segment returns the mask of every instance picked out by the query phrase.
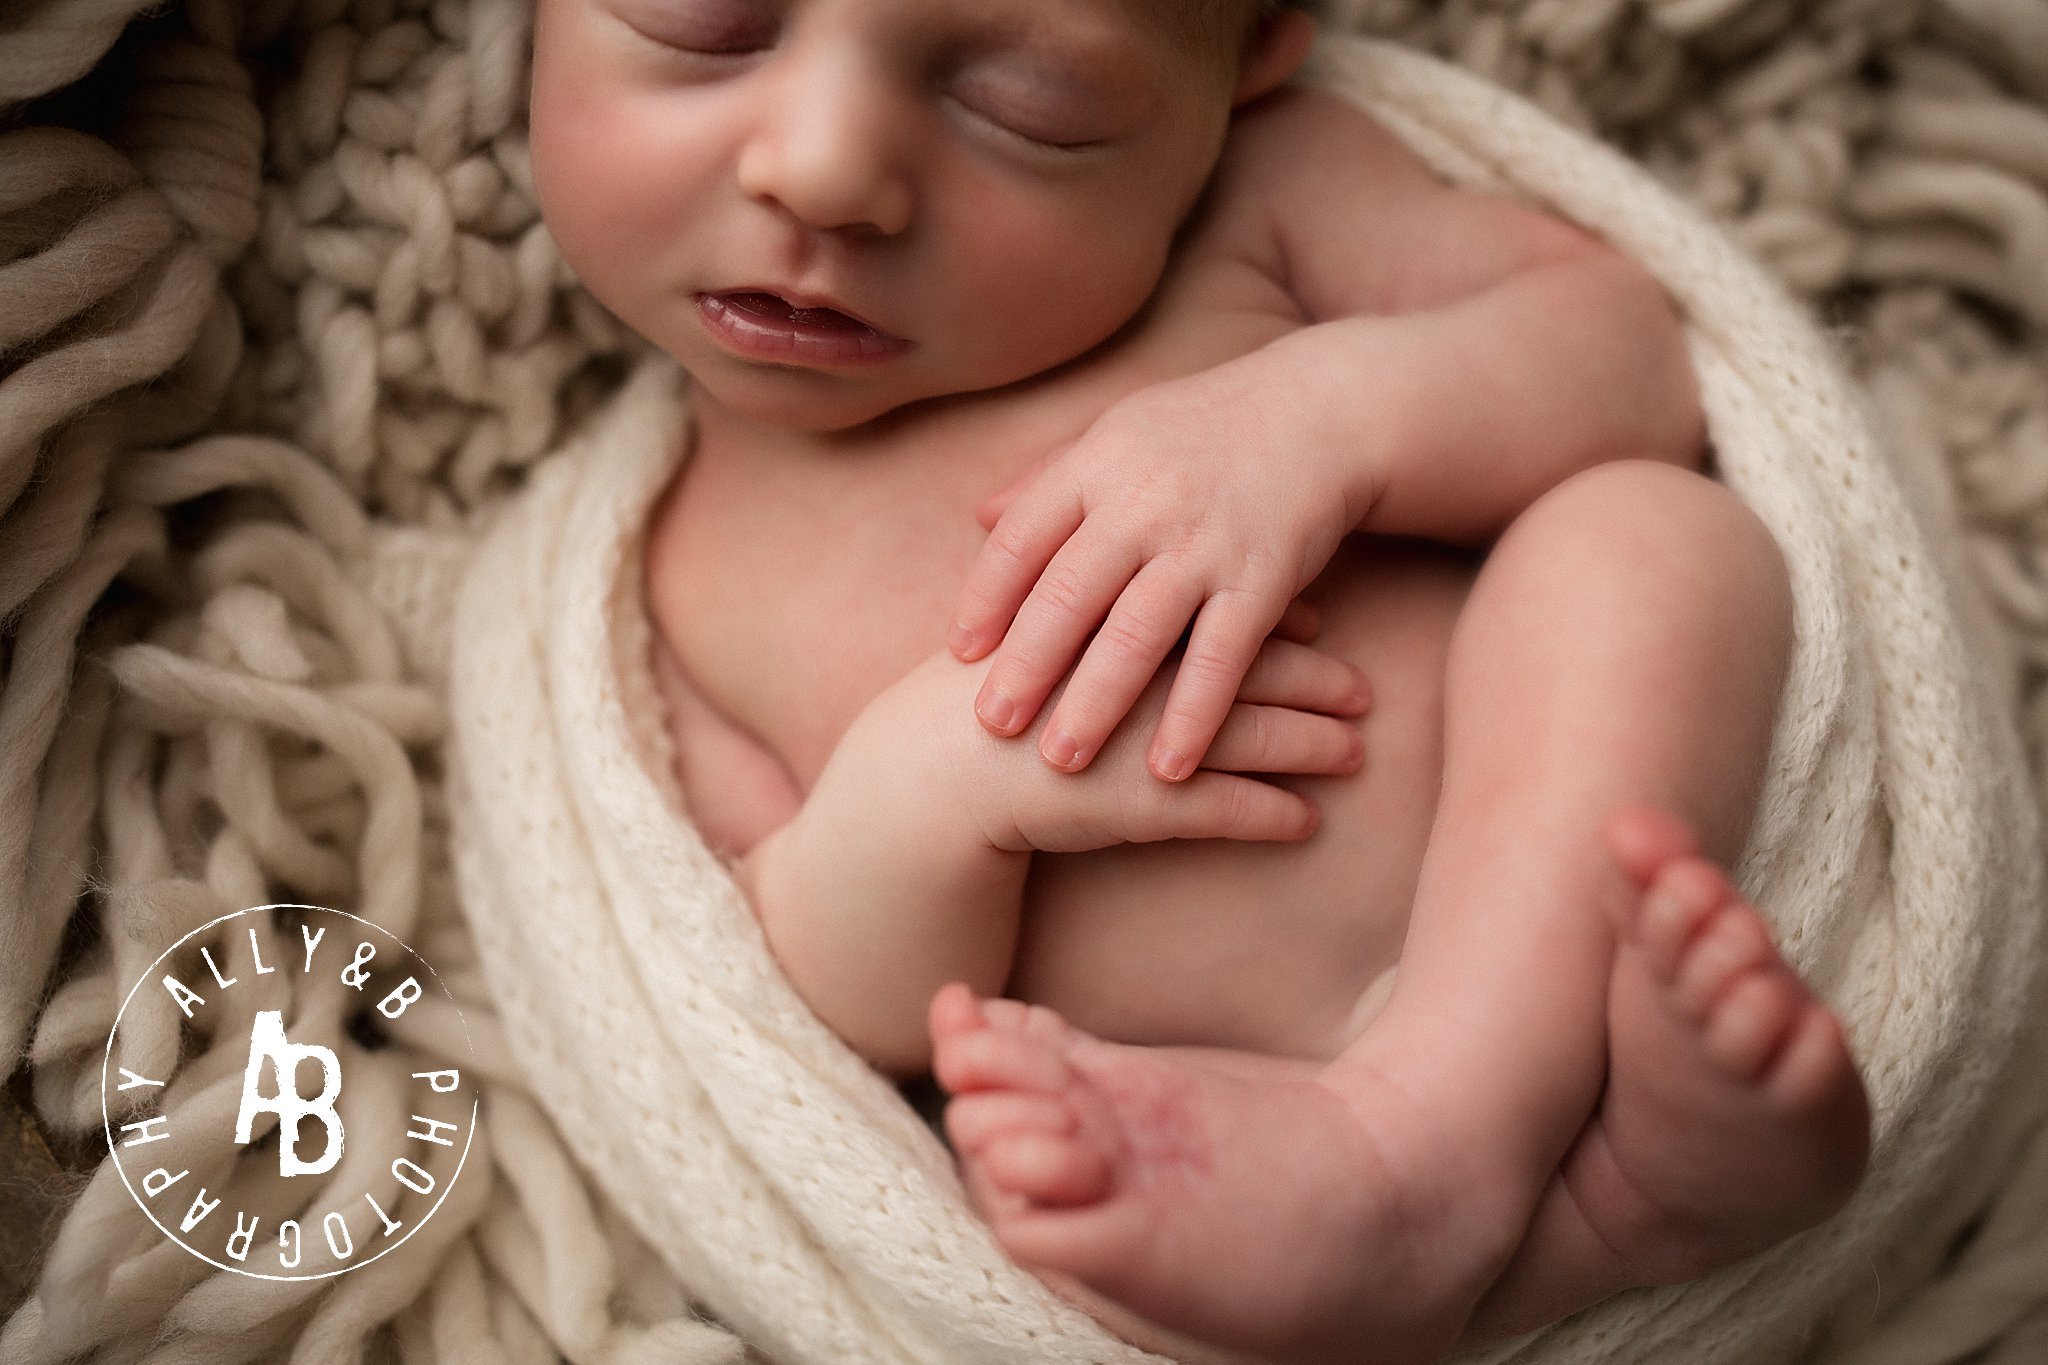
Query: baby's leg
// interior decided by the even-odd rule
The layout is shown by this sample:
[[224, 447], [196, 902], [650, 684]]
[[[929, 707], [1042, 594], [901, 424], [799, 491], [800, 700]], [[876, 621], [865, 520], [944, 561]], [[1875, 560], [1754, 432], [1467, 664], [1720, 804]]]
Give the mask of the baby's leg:
[[[1560, 1196], [1559, 1169], [1591, 1133], [1627, 1133], [1639, 1149], [1657, 1129], [1613, 1113], [1618, 1099], [1648, 1095], [1639, 1072], [1700, 1067], [1699, 1031], [1669, 1027], [1669, 979], [1624, 967], [1614, 927], [1631, 920], [1640, 889], [1602, 846], [1602, 827], [1618, 808], [1647, 805], [1675, 811], [1724, 862], [1747, 830], [1790, 640], [1784, 571], [1766, 534], [1726, 491], [1676, 468], [1626, 463], [1593, 470], [1552, 492], [1516, 522], [1489, 557], [1457, 626], [1447, 667], [1444, 782], [1394, 994], [1382, 1016], [1340, 1059], [1318, 1071], [1276, 1061], [1213, 1065], [1199, 1056], [1102, 1044], [1056, 1023], [982, 1018], [958, 1000], [933, 1009], [941, 1081], [963, 1098], [947, 1116], [1004, 1244], [1025, 1261], [1072, 1275], [1157, 1323], [1272, 1357], [1348, 1360], [1369, 1340], [1375, 1360], [1431, 1359], [1453, 1342], [1485, 1294], [1485, 1323], [1508, 1326], [1580, 1306], [1642, 1278], [1630, 1267], [1584, 1254], [1605, 1229]], [[1610, 1018], [1633, 1034], [1605, 1102]], [[1777, 1225], [1723, 1241], [1748, 1248], [1792, 1229]], [[1664, 1033], [1637, 1026], [1659, 1010]]]
[[[1389, 1090], [1431, 1117], [1468, 1198], [1494, 1198], [1500, 1219], [1487, 1233], [1516, 1243], [1466, 1340], [1537, 1325], [1633, 1284], [1688, 1277], [1764, 1247], [1831, 1212], [1861, 1171], [1862, 1094], [1832, 1021], [1772, 952], [1760, 921], [1717, 872], [1737, 855], [1754, 811], [1790, 645], [1790, 601], [1782, 561], [1756, 519], [1719, 485], [1670, 467], [1621, 463], [1592, 470], [1550, 493], [1512, 526], [1487, 562], [1459, 624], [1446, 670], [1445, 778], [1393, 1000], [1328, 1075], [1368, 1122]], [[1684, 903], [1686, 934], [1645, 930], [1674, 898]], [[1675, 812], [1678, 822], [1640, 813], [1616, 822], [1616, 813], [1636, 806]], [[1786, 1064], [1809, 1074], [1801, 1086], [1781, 1084]]]
[[1609, 821], [1606, 843], [1641, 894], [1626, 905], [1609, 1000], [1609, 1073], [1601, 1103], [1546, 1190], [1521, 1248], [1467, 1325], [1466, 1345], [1518, 1334], [1628, 1285], [1680, 1282], [1753, 1253], [1827, 1216], [1854, 1190], [1868, 1152], [1869, 1111], [1837, 1022], [1772, 949], [1766, 927], [1719, 868], [1699, 857], [1691, 833], [1662, 812], [1631, 809]]

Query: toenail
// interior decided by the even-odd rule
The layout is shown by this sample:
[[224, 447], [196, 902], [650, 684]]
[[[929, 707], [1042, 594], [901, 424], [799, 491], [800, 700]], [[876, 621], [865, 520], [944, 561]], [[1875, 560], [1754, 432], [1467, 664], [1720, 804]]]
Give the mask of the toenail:
[[1644, 901], [1644, 917], [1663, 925], [1677, 926], [1686, 918], [1689, 912], [1686, 903], [1668, 889], [1660, 887], [1646, 894]]

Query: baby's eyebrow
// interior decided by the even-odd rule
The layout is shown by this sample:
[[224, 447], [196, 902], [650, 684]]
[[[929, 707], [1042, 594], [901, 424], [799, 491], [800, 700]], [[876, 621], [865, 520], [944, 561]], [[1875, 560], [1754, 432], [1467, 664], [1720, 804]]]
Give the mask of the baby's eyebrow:
[[1034, 7], [1027, 18], [1012, 17], [987, 24], [975, 35], [978, 47], [1017, 51], [1088, 80], [1113, 87], [1146, 69], [1146, 48], [1121, 26], [1060, 22], [1058, 14]]
[[988, 63], [990, 69], [1016, 72], [1058, 103], [1084, 106], [1105, 111], [1116, 110], [1133, 115], [1155, 102], [1157, 90], [1133, 43], [1116, 44], [1080, 42], [1061, 34], [1046, 40], [1020, 39], [993, 45], [969, 59], [968, 66]]

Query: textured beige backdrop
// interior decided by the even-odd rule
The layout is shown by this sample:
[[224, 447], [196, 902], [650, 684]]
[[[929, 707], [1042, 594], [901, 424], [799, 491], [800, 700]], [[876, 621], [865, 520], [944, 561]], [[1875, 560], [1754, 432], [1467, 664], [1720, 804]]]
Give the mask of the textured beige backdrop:
[[[10, 1074], [0, 1144], [0, 1310], [42, 1285], [0, 1336], [0, 1359], [337, 1359], [391, 1347], [410, 1359], [737, 1358], [730, 1339], [696, 1326], [654, 1260], [587, 1190], [493, 1046], [484, 994], [440, 857], [439, 706], [370, 603], [335, 566], [363, 541], [366, 516], [445, 525], [495, 501], [621, 373], [633, 343], [569, 281], [533, 211], [523, 150], [525, 0], [191, 0], [139, 21], [140, 0], [14, 0], [0, 12], [0, 1074]], [[2048, 0], [1478, 0], [1331, 4], [1333, 23], [1411, 39], [1513, 87], [1625, 148], [1726, 224], [1837, 329], [1930, 500], [1965, 527], [1996, 669], [2038, 758], [2048, 728]], [[115, 993], [167, 941], [207, 917], [288, 894], [360, 911], [413, 939], [465, 1000], [489, 1080], [488, 1150], [423, 1237], [440, 1253], [346, 1276], [332, 1294], [218, 1277], [160, 1240], [95, 1163], [99, 1060]], [[1903, 1302], [1874, 1290], [1840, 1315], [1830, 1365], [2048, 1362], [2048, 1142], [2036, 1140], [2009, 1167], [1979, 1172], [1982, 1211], [1933, 1286]], [[207, 1103], [223, 1076], [213, 1053], [182, 1073], [185, 1099]], [[402, 1041], [431, 1055], [432, 1020]], [[61, 1235], [44, 1216], [78, 1194]]]

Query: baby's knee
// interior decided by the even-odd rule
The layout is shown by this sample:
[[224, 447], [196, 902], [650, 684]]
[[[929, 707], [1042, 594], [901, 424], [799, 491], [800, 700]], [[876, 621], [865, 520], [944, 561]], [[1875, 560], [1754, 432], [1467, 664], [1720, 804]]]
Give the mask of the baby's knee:
[[1497, 550], [1512, 550], [1511, 540], [1527, 539], [1521, 549], [1560, 557], [1572, 573], [1610, 580], [1618, 592], [1688, 614], [1700, 614], [1744, 639], [1790, 651], [1793, 607], [1789, 571], [1776, 541], [1754, 511], [1724, 485], [1694, 471], [1645, 459], [1605, 463], [1571, 477], [1540, 499], [1510, 528]]
[[1539, 499], [1509, 533], [1530, 522], [1528, 529], [1546, 535], [1562, 535], [1620, 563], [1651, 572], [1669, 571], [1729, 580], [1727, 588], [1790, 597], [1786, 564], [1775, 540], [1753, 510], [1725, 486], [1696, 471], [1650, 460], [1625, 460], [1603, 464], [1576, 474]]

